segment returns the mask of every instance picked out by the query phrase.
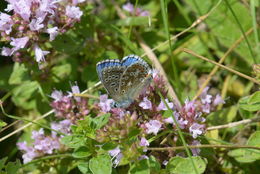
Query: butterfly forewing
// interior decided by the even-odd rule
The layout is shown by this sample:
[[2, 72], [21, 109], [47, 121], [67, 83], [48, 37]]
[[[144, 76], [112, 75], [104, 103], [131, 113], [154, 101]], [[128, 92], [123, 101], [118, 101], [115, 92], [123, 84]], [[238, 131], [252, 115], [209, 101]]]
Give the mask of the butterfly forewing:
[[103, 85], [107, 91], [109, 95], [117, 101], [119, 96], [118, 97], [119, 91], [119, 84], [120, 78], [125, 68], [126, 67], [121, 66], [121, 63], [118, 61], [120, 60], [106, 60], [97, 64], [97, 70], [99, 78]]

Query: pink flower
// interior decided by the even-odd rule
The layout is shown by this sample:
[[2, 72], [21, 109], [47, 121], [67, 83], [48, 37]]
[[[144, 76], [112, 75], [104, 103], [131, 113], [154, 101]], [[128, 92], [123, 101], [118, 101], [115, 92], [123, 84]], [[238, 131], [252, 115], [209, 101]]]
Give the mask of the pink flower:
[[51, 99], [52, 97], [55, 101], [56, 102], [61, 100], [63, 96], [63, 93], [61, 91], [55, 90], [51, 93]]
[[197, 123], [195, 123], [191, 125], [189, 129], [190, 133], [192, 134], [193, 138], [196, 138], [204, 132], [204, 130], [205, 126]]
[[100, 97], [100, 101], [98, 105], [101, 109], [103, 112], [109, 112], [111, 109], [111, 105], [114, 101], [112, 99], [108, 99], [108, 96], [106, 95], [101, 95]]
[[122, 6], [122, 7], [125, 11], [132, 12], [134, 11], [134, 5], [129, 2], [128, 3]]
[[150, 145], [148, 141], [145, 137], [142, 137], [140, 141], [139, 145], [142, 146], [146, 147]]
[[217, 94], [213, 102], [213, 105], [216, 106], [220, 104], [224, 104], [225, 102], [219, 94]]
[[11, 56], [13, 53], [13, 49], [7, 47], [3, 47], [2, 50], [1, 55], [6, 56]]
[[32, 19], [30, 25], [29, 23], [30, 30], [34, 31], [38, 31], [43, 28], [44, 28], [44, 24], [42, 24], [42, 23], [44, 19], [45, 18], [40, 17], [42, 18], [34, 19]]
[[0, 11], [0, 29], [1, 31], [5, 31], [6, 34], [10, 34], [12, 30], [13, 22], [10, 15], [9, 15], [5, 13], [1, 13]]
[[29, 21], [30, 15], [31, 17], [31, 8], [32, 0], [8, 0], [9, 4], [9, 5], [7, 10], [9, 10], [7, 11], [14, 10], [14, 12], [20, 15], [25, 21]]
[[[165, 110], [164, 111], [169, 109], [165, 106], [165, 105], [163, 100], [162, 99], [159, 105], [158, 104], [157, 111]], [[172, 102], [168, 102], [170, 101], [167, 99], [165, 99], [165, 101], [171, 110], [172, 108], [173, 110], [173, 106], [174, 106]]]
[[[193, 156], [198, 156], [199, 155], [201, 150], [198, 148], [193, 148], [191, 149]], [[195, 146], [200, 145], [202, 144], [197, 140], [193, 140], [191, 145], [197, 145]]]
[[154, 135], [158, 135], [157, 134], [161, 128], [162, 124], [160, 121], [156, 120], [151, 120], [147, 123], [145, 123], [146, 131], [147, 134], [149, 134], [153, 133]]
[[[72, 124], [72, 122], [70, 120], [66, 119], [64, 120], [63, 120], [57, 123], [56, 122], [52, 122], [51, 124], [51, 128], [62, 133], [66, 134], [66, 135], [70, 134], [70, 127]], [[55, 137], [57, 136], [57, 132], [53, 131], [52, 132], [52, 136]]]
[[209, 87], [206, 87], [203, 91], [201, 95], [200, 94], [201, 101], [203, 104], [207, 104], [206, 103], [210, 104], [212, 102], [211, 98], [212, 100], [212, 95], [207, 94]]
[[36, 61], [38, 62], [45, 61], [45, 60], [44, 56], [50, 53], [48, 52], [50, 51], [43, 51], [36, 43], [34, 47]]
[[58, 31], [58, 27], [52, 27], [54, 28], [49, 28], [48, 27], [47, 32], [50, 36], [50, 41], [53, 41], [59, 33]]
[[140, 104], [138, 105], [144, 109], [147, 109], [152, 110], [152, 105], [151, 101], [146, 98], [148, 97], [144, 97], [142, 102], [138, 103]]
[[66, 9], [66, 16], [70, 17], [68, 18], [76, 19], [80, 19], [80, 18], [83, 14], [83, 13], [80, 9], [79, 7], [71, 6], [67, 6]]
[[29, 40], [29, 37], [25, 36], [27, 37], [17, 38], [11, 38], [12, 41], [11, 41], [10, 45], [14, 46], [14, 50], [16, 51], [20, 49], [24, 48]]
[[114, 168], [117, 167], [117, 166], [120, 162], [123, 156], [123, 153], [122, 155], [121, 151], [119, 147], [117, 147], [114, 149], [109, 151], [109, 153], [112, 158], [111, 160], [113, 160], [113, 166]]
[[131, 15], [138, 16], [149, 16], [150, 14], [149, 12], [144, 10], [140, 8], [136, 8], [135, 10], [134, 5], [129, 2], [128, 3], [122, 6], [122, 8], [126, 11], [128, 11]]

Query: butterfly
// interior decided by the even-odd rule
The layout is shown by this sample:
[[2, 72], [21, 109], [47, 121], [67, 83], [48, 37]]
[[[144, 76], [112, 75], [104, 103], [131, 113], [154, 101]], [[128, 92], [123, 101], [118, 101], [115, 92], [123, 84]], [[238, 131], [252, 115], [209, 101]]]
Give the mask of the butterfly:
[[98, 76], [103, 85], [107, 92], [115, 101], [114, 105], [115, 107], [126, 108], [139, 96], [143, 89], [149, 85], [152, 79], [151, 69], [147, 63], [137, 55], [129, 55], [125, 57], [120, 61], [119, 59], [105, 60], [97, 63], [96, 68]]

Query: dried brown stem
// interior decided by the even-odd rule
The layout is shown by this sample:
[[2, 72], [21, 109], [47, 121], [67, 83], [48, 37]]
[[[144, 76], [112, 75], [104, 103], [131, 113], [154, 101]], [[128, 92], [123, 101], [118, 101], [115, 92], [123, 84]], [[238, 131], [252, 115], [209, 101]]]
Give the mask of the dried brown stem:
[[260, 117], [256, 117], [254, 118], [241, 120], [241, 121], [234, 122], [222, 125], [215, 126], [209, 127], [208, 126], [207, 130], [212, 130], [221, 129], [235, 127], [243, 124], [247, 124], [255, 122], [259, 122], [260, 121]]
[[[240, 148], [255, 149], [260, 150], [260, 147], [253, 146], [241, 145], [215, 145], [206, 144], [202, 145], [188, 145], [187, 147], [192, 149], [199, 148], [224, 148], [235, 149]], [[183, 146], [178, 146], [176, 147], [161, 147], [163, 148], [157, 147], [151, 148], [147, 148], [147, 150], [156, 151], [172, 151], [184, 149], [186, 148]]]
[[218, 63], [205, 57], [198, 54], [194, 52], [193, 51], [186, 48], [183, 48], [183, 51], [194, 56], [204, 60], [211, 63], [216, 65], [231, 72], [240, 76], [253, 82], [259, 85], [260, 85], [260, 81], [257, 80], [251, 77], [237, 71], [228, 67]]
[[[195, 100], [200, 96], [203, 91], [203, 90], [208, 84], [216, 72], [218, 71], [219, 67], [220, 66], [215, 66], [207, 77], [207, 78], [203, 83], [198, 91], [194, 97], [193, 100]], [[239, 39], [234, 42], [234, 43], [221, 58], [218, 63], [221, 64], [224, 62], [224, 61], [233, 50], [245, 39], [244, 36], [241, 36]], [[252, 33], [253, 32], [253, 28], [249, 29], [246, 33], [246, 36]]]

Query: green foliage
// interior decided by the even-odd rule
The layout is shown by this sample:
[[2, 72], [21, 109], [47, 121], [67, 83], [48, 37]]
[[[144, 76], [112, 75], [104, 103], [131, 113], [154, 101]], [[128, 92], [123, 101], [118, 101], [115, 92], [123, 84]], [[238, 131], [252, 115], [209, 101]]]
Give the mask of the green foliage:
[[254, 111], [259, 111], [260, 109], [260, 91], [258, 91], [256, 92], [250, 96], [248, 96], [244, 97], [239, 100], [239, 107], [244, 110], [253, 112]]
[[[191, 162], [191, 160], [190, 158], [174, 157], [170, 159], [166, 167], [166, 168], [170, 173], [187, 174], [192, 174], [196, 173]], [[199, 157], [192, 157], [192, 159], [194, 162], [198, 172], [200, 173], [204, 173], [206, 168], [207, 162], [208, 161], [204, 159], [198, 156]]]
[[102, 174], [106, 173], [107, 174], [111, 174], [112, 172], [112, 164], [110, 156], [108, 154], [104, 154], [102, 155], [98, 155], [97, 157], [93, 157], [89, 162], [89, 168], [93, 174]]
[[[239, 162], [242, 163], [251, 163], [255, 161], [260, 159], [260, 150], [250, 149], [236, 149], [229, 152], [228, 155], [234, 158]], [[260, 147], [260, 131], [255, 131], [250, 137], [247, 142], [247, 145], [252, 146]]]
[[21, 164], [19, 160], [17, 160], [14, 162], [10, 162], [6, 163], [7, 159], [7, 157], [6, 157], [0, 160], [0, 170], [1, 174], [13, 174], [17, 173], [19, 169], [21, 166]]

